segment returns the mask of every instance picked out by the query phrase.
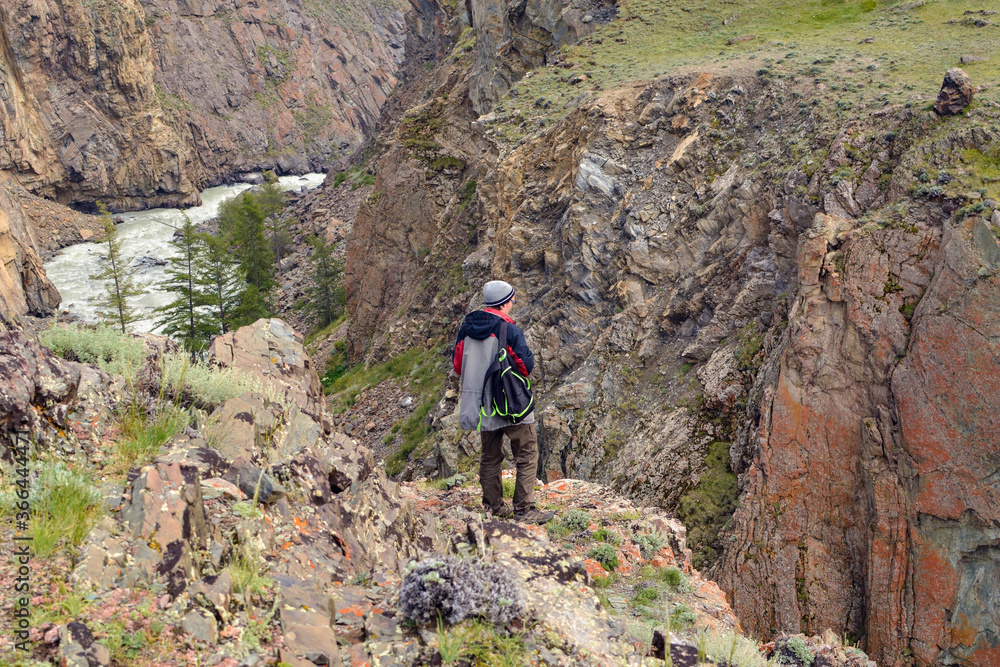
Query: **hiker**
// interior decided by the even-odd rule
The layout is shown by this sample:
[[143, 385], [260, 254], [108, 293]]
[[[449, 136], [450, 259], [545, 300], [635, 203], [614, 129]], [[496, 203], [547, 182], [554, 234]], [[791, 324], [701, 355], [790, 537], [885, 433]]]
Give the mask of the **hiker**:
[[[538, 450], [533, 411], [515, 422], [508, 417], [494, 415], [494, 410], [484, 404], [484, 384], [488, 369], [498, 356], [502, 325], [506, 321], [507, 351], [512, 368], [527, 378], [534, 367], [534, 358], [523, 333], [510, 316], [510, 312], [516, 301], [515, 290], [508, 282], [493, 280], [483, 286], [484, 308], [468, 314], [458, 333], [453, 362], [455, 371], [462, 377], [460, 423], [463, 429], [480, 431], [482, 446], [480, 476], [484, 507], [494, 516], [532, 523], [545, 523], [553, 517], [553, 513], [536, 509], [534, 505], [534, 486], [537, 474]], [[503, 502], [501, 471], [503, 459], [502, 438], [508, 436], [517, 468], [513, 507]]]

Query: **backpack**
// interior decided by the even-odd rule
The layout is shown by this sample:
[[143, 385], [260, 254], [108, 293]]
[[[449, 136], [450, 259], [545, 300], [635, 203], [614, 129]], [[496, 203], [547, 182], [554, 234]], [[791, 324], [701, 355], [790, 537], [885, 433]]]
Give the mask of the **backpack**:
[[[507, 330], [508, 324], [505, 320], [500, 326], [500, 332], [497, 356], [486, 370], [483, 395], [491, 398], [492, 406], [483, 405], [480, 410], [480, 427], [483, 418], [494, 417], [503, 417], [515, 424], [519, 423], [530, 414], [534, 406], [534, 401], [529, 380], [512, 367], [507, 348]], [[492, 408], [491, 415], [486, 412], [488, 407]]]

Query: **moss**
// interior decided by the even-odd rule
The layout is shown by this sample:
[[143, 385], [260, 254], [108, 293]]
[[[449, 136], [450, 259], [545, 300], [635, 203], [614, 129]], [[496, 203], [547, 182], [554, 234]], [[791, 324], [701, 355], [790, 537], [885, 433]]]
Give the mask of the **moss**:
[[712, 565], [722, 547], [720, 534], [727, 525], [736, 506], [738, 488], [736, 476], [731, 472], [727, 442], [716, 441], [711, 444], [705, 460], [705, 468], [697, 485], [683, 493], [678, 506], [678, 516], [688, 529], [688, 544], [692, 548], [695, 567], [702, 568]]
[[466, 165], [464, 161], [458, 158], [451, 156], [444, 156], [433, 159], [429, 161], [429, 166], [432, 170], [437, 171], [452, 170], [461, 171], [465, 169]]

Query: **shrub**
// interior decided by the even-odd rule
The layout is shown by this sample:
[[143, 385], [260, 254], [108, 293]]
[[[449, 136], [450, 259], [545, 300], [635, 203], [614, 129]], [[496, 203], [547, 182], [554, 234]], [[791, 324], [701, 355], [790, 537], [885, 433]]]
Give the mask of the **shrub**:
[[687, 575], [683, 571], [676, 567], [669, 567], [660, 571], [660, 579], [670, 587], [685, 592], [690, 588]]
[[[30, 474], [35, 477], [27, 501], [31, 517], [32, 547], [36, 555], [43, 558], [52, 554], [61, 543], [66, 542], [71, 546], [79, 546], [87, 537], [100, 518], [103, 506], [102, 494], [88, 475], [72, 470], [62, 461], [36, 461], [29, 465]], [[12, 514], [22, 507], [15, 493], [4, 490], [0, 495], [0, 506], [4, 512]]]
[[685, 626], [694, 624], [698, 618], [692, 609], [683, 603], [679, 603], [673, 607], [670, 615], [671, 627], [678, 628]]
[[588, 556], [601, 564], [604, 569], [610, 572], [615, 570], [620, 564], [617, 554], [617, 548], [610, 544], [604, 543], [595, 547], [588, 552]]
[[804, 639], [800, 636], [787, 637], [783, 644], [779, 640], [778, 659], [778, 664], [791, 665], [801, 664], [804, 667], [811, 667], [816, 657], [806, 645]]
[[571, 509], [560, 517], [560, 523], [568, 529], [580, 531], [588, 528], [591, 523], [591, 517], [589, 513], [585, 511], [577, 509]]
[[667, 542], [666, 537], [657, 531], [645, 533], [634, 533], [631, 540], [639, 547], [643, 557], [647, 559], [652, 559]]
[[192, 363], [187, 354], [167, 354], [164, 358], [162, 373], [162, 384], [165, 395], [175, 399], [183, 404], [193, 404], [205, 409], [210, 410], [233, 398], [248, 392], [257, 392], [266, 395], [269, 401], [286, 404], [284, 394], [269, 384], [265, 386], [256, 378], [250, 374], [237, 369], [212, 366], [206, 363]]
[[742, 667], [769, 667], [770, 663], [761, 652], [756, 642], [751, 639], [733, 632], [725, 632], [707, 630], [700, 632], [698, 643], [703, 646], [705, 655], [710, 659], [719, 663]]
[[616, 533], [605, 528], [600, 528], [593, 532], [593, 537], [599, 541], [614, 545], [615, 546], [620, 546], [622, 542], [622, 538]]
[[644, 586], [637, 591], [630, 603], [635, 606], [646, 605], [658, 598], [660, 594], [659, 590], [654, 586]]
[[112, 374], [122, 375], [128, 379], [134, 379], [146, 356], [145, 346], [141, 340], [121, 333], [116, 330], [106, 326], [91, 328], [74, 326], [54, 326], [39, 335], [39, 341], [60, 357], [73, 361], [92, 364]]
[[418, 563], [412, 561], [407, 567], [407, 573], [400, 590], [400, 609], [404, 616], [420, 623], [431, 623], [440, 618], [452, 625], [470, 617], [482, 617], [496, 624], [506, 624], [516, 619], [525, 617], [527, 609], [518, 584], [511, 574], [504, 568], [478, 560], [467, 560], [450, 557], [428, 558]]

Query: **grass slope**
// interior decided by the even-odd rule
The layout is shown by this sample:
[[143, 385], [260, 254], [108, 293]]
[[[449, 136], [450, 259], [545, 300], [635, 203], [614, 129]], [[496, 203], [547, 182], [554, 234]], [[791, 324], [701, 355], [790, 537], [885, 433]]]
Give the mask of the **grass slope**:
[[[962, 65], [976, 85], [995, 85], [1000, 79], [1000, 14], [990, 14], [990, 3], [972, 0], [701, 0], [621, 0], [619, 19], [606, 25], [578, 44], [564, 49], [564, 64], [541, 69], [518, 83], [494, 114], [502, 136], [513, 141], [560, 117], [598, 91], [634, 82], [646, 81], [683, 67], [720, 72], [730, 68], [766, 69], [775, 76], [802, 77], [825, 85], [825, 101], [842, 109], [860, 101], [881, 104], [934, 99], [947, 69]], [[982, 60], [961, 65], [961, 56], [979, 56]], [[584, 73], [588, 80], [573, 85], [568, 82]], [[986, 94], [995, 99], [995, 90]]]

